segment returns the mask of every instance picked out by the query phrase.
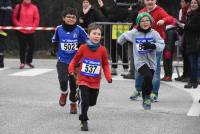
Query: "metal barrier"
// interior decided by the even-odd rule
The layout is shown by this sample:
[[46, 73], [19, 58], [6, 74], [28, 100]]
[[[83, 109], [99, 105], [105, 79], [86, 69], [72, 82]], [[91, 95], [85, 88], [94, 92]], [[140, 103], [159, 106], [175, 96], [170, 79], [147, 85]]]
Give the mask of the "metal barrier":
[[[127, 45], [125, 45], [121, 46], [116, 43], [117, 38], [123, 33], [129, 30], [132, 25], [131, 23], [124, 23], [106, 22], [95, 22], [98, 24], [103, 26], [103, 33], [102, 42], [105, 46], [106, 47], [109, 54], [109, 58], [111, 59], [110, 65], [111, 63], [113, 67], [114, 66], [120, 65], [127, 66], [129, 65], [128, 58], [129, 53], [128, 50], [129, 50]], [[120, 58], [122, 62], [118, 62], [118, 58]]]

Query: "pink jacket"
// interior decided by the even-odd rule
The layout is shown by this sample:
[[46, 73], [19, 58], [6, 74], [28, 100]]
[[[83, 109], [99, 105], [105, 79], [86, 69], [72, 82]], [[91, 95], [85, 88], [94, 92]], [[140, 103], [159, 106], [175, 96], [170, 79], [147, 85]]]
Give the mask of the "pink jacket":
[[[19, 19], [17, 19], [19, 8], [20, 7], [19, 4], [15, 6], [14, 10], [13, 11], [12, 17], [12, 21], [14, 25], [14, 26], [31, 27], [37, 27], [39, 26], [39, 22], [40, 18], [38, 9], [36, 5], [32, 4], [33, 3], [28, 4], [23, 1], [21, 5], [21, 9], [19, 17]], [[31, 34], [35, 32], [35, 30], [21, 30], [19, 31], [25, 34]]]

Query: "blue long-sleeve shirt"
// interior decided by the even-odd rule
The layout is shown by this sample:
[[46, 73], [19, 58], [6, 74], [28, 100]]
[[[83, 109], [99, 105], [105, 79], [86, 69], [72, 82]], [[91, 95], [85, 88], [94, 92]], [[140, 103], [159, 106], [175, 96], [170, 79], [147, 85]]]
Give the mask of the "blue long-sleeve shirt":
[[78, 49], [78, 45], [85, 43], [88, 38], [87, 34], [83, 28], [81, 26], [77, 25], [73, 31], [65, 31], [62, 25], [58, 25], [60, 26], [57, 26], [56, 30], [53, 36], [52, 41], [53, 44], [59, 44], [58, 48], [57, 59], [58, 57], [58, 62], [63, 62], [67, 64], [69, 64], [76, 53]]

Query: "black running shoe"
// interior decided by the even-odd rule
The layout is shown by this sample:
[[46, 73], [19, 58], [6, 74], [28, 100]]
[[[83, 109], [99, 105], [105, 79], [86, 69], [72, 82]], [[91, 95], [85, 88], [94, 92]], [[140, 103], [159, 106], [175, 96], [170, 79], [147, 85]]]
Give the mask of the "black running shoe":
[[88, 125], [87, 121], [81, 121], [81, 131], [88, 131]]

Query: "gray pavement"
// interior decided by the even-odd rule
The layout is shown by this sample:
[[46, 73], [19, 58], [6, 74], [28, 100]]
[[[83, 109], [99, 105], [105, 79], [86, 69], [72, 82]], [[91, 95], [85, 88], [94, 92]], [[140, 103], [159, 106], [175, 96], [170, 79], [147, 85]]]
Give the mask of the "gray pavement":
[[[200, 134], [200, 120], [199, 116], [200, 112], [200, 104], [196, 102], [200, 97], [200, 87], [197, 89], [185, 90], [183, 87], [184, 83], [174, 81], [172, 82], [162, 82], [160, 92], [158, 103], [153, 103], [151, 112], [143, 110], [141, 103], [142, 103], [141, 98], [137, 101], [132, 101], [128, 99], [134, 88], [134, 80], [125, 80], [119, 76], [113, 77], [113, 84], [108, 84], [104, 78], [103, 78], [97, 104], [96, 106], [89, 109], [89, 132], [80, 132], [78, 115], [69, 115], [69, 100], [67, 106], [63, 108], [58, 105], [59, 91], [59, 84], [57, 78], [57, 74], [55, 66], [57, 60], [34, 60], [35, 69], [26, 68], [22, 70], [18, 69], [19, 59], [6, 59], [5, 62], [6, 68], [0, 71], [0, 134], [75, 134], [79, 133], [104, 134], [182, 134]], [[118, 72], [123, 71], [119, 67]]]

